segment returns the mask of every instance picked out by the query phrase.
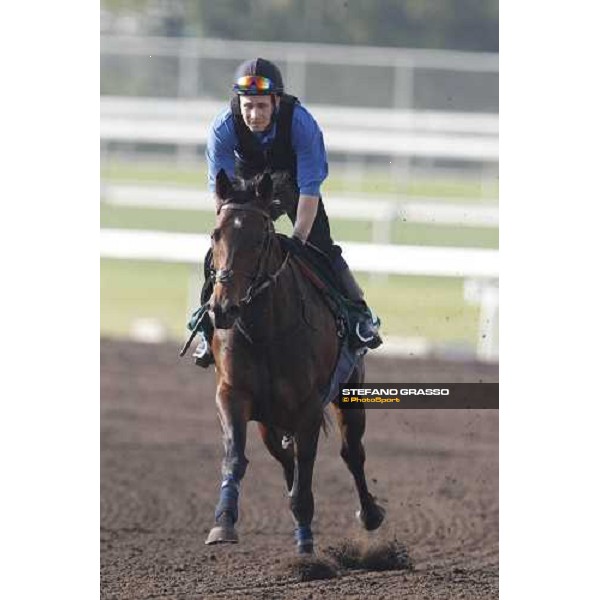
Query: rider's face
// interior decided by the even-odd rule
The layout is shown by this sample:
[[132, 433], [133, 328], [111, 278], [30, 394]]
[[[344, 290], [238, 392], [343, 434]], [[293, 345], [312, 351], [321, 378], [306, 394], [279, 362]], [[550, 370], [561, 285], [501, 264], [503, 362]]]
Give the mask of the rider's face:
[[[269, 127], [274, 108], [272, 100], [273, 96], [241, 96], [240, 99], [241, 114], [245, 123], [252, 132], [263, 132]], [[275, 97], [276, 105], [280, 99]]]

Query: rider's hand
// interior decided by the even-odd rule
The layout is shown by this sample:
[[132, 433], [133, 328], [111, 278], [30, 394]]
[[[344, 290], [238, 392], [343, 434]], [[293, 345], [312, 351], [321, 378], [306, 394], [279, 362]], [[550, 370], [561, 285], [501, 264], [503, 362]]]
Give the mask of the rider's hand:
[[302, 254], [303, 250], [305, 246], [305, 242], [298, 236], [297, 235], [293, 235], [289, 238], [291, 244], [293, 253], [298, 254]]
[[306, 244], [306, 240], [301, 238], [302, 237], [297, 234], [293, 234], [291, 239], [293, 240], [295, 244], [299, 244], [302, 246], [304, 246]]

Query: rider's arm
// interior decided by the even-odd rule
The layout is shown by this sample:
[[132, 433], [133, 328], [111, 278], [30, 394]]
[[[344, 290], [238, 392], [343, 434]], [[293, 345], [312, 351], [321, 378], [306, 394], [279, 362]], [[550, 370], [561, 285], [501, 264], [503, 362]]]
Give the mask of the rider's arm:
[[293, 236], [299, 238], [302, 242], [306, 242], [311, 230], [317, 213], [319, 198], [318, 196], [311, 196], [301, 194], [299, 199], [296, 218], [293, 229]]
[[208, 187], [215, 197], [216, 185], [216, 177], [220, 169], [224, 169], [230, 179], [234, 178], [235, 168], [235, 156], [234, 152], [236, 141], [235, 129], [230, 109], [226, 109], [219, 114], [214, 120], [209, 129], [205, 154], [208, 170]]
[[327, 158], [322, 133], [317, 123], [304, 107], [296, 105], [292, 123], [292, 143], [297, 159], [297, 178], [300, 195], [296, 220], [294, 224], [294, 235], [305, 241], [310, 233], [317, 212], [320, 193], [320, 186], [327, 176], [328, 172]]

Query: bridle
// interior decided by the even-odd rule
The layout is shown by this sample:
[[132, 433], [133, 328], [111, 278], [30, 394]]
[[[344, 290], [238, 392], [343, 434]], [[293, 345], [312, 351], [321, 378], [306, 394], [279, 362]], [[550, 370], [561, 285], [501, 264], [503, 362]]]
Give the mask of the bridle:
[[[288, 252], [282, 264], [274, 274], [265, 273], [267, 268], [265, 264], [273, 241], [275, 233], [270, 213], [251, 204], [223, 203], [217, 211], [217, 215], [224, 209], [237, 210], [257, 213], [264, 217], [265, 229], [260, 255], [255, 273], [251, 277], [251, 282], [241, 303], [247, 306], [259, 295], [274, 284], [290, 263], [290, 253]], [[213, 283], [220, 283], [224, 285], [231, 283], [234, 273], [233, 269], [226, 268], [217, 270], [211, 269], [209, 276]], [[188, 339], [180, 351], [179, 355], [183, 356], [189, 348], [194, 338], [200, 329], [202, 321], [201, 317], [196, 320], [196, 324]], [[242, 334], [253, 344], [252, 338], [237, 319], [236, 323]], [[210, 300], [201, 306], [199, 310], [202, 316], [209, 308]]]
[[[289, 252], [286, 256], [282, 264], [275, 273], [269, 275], [267, 262], [274, 238], [275, 232], [270, 214], [265, 210], [250, 204], [234, 203], [225, 203], [220, 206], [217, 215], [223, 210], [236, 210], [255, 213], [261, 215], [264, 219], [265, 226], [262, 244], [259, 257], [255, 271], [250, 277], [250, 284], [244, 297], [240, 300], [240, 304], [248, 305], [259, 295], [269, 287], [274, 284], [289, 263]], [[213, 271], [212, 278], [214, 283], [220, 283], [224, 285], [230, 284], [233, 280], [234, 272], [233, 268], [224, 268]]]

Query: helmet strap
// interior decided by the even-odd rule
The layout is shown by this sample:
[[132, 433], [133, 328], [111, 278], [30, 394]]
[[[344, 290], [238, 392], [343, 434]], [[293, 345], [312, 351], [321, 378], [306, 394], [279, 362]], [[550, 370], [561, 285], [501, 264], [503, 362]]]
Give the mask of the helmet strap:
[[277, 109], [278, 109], [276, 100], [276, 96], [275, 94], [271, 94], [272, 110], [271, 118], [269, 128], [271, 128], [274, 124], [276, 120]]

